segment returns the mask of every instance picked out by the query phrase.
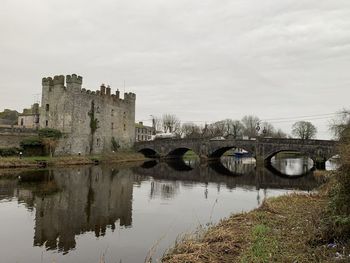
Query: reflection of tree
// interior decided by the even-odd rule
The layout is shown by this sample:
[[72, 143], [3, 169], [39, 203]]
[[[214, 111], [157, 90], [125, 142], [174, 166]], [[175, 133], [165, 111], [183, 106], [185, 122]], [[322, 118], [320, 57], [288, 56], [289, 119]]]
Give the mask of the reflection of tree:
[[278, 172], [284, 175], [291, 176], [300, 176], [309, 173], [313, 166], [313, 162], [310, 158], [302, 156], [303, 157], [283, 158], [276, 158], [276, 157], [271, 159], [271, 167], [270, 168], [276, 169], [276, 172]]
[[241, 175], [246, 174], [250, 172], [255, 169], [255, 164], [252, 160], [252, 158], [238, 158], [226, 157], [222, 157], [221, 160], [222, 165], [228, 169], [233, 174]]
[[162, 199], [170, 199], [174, 197], [179, 191], [179, 183], [175, 181], [176, 182], [164, 182], [155, 180], [151, 182], [150, 197], [152, 199], [159, 197]]

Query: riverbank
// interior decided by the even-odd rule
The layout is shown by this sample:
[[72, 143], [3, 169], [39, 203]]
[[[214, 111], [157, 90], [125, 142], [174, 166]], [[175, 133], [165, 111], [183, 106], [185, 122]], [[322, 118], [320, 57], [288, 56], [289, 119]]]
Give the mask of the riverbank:
[[45, 156], [27, 157], [20, 158], [18, 157], [0, 157], [0, 168], [32, 168], [49, 167], [58, 166], [77, 165], [81, 165], [101, 163], [120, 163], [138, 161], [143, 161], [147, 159], [142, 154], [128, 151], [105, 155], [79, 156], [65, 156], [49, 157]]
[[323, 186], [322, 190], [317, 193], [307, 194], [292, 194], [268, 199], [258, 208], [250, 212], [234, 215], [209, 228], [187, 236], [164, 255], [162, 262], [172, 263], [185, 262], [288, 262], [332, 262], [336, 260], [346, 262], [350, 261], [350, 244], [341, 244], [320, 239], [323, 219], [328, 201], [327, 186]]

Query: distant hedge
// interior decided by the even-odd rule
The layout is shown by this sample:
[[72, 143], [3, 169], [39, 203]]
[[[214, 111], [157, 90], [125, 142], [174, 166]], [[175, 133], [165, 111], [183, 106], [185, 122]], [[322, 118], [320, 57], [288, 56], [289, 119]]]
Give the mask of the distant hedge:
[[10, 156], [14, 156], [19, 154], [19, 149], [14, 147], [10, 147], [12, 148], [0, 148], [0, 156], [3, 157]]
[[45, 138], [60, 139], [62, 137], [62, 133], [58, 130], [50, 128], [42, 128], [44, 129], [40, 129], [38, 133], [39, 133], [39, 137], [41, 138]]

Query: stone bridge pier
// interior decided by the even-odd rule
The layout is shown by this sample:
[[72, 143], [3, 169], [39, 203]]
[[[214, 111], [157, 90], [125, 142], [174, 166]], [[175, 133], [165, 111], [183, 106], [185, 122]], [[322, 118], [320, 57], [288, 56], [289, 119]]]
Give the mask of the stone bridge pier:
[[181, 158], [187, 151], [191, 150], [197, 154], [203, 161], [219, 159], [226, 151], [236, 148], [243, 149], [250, 153], [259, 163], [269, 163], [274, 155], [280, 152], [287, 151], [299, 152], [311, 158], [316, 166], [320, 167], [324, 167], [326, 161], [337, 153], [336, 141], [326, 140], [311, 140], [289, 139], [259, 138], [252, 140], [238, 140], [234, 139], [218, 140], [200, 138], [198, 139], [161, 139], [152, 141], [140, 142], [135, 144], [135, 150], [142, 153], [148, 157], [169, 159], [176, 158]]

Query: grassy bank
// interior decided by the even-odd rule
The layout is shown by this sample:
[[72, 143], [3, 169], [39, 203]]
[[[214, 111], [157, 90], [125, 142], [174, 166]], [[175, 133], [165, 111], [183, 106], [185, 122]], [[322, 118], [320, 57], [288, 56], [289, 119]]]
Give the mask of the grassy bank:
[[331, 262], [342, 259], [349, 263], [350, 243], [339, 243], [322, 238], [322, 230], [323, 226], [322, 219], [327, 208], [328, 198], [327, 190], [316, 194], [292, 194], [266, 200], [261, 207], [248, 213], [237, 214], [223, 220], [219, 224], [185, 237], [183, 241], [175, 245], [163, 258], [162, 262], [174, 263], [183, 262], [306, 262]]
[[48, 166], [57, 166], [76, 165], [80, 165], [100, 163], [119, 163], [137, 161], [141, 161], [146, 159], [142, 154], [128, 151], [105, 155], [78, 156], [64, 156], [50, 157], [46, 156], [28, 157], [18, 158], [20, 157], [0, 157], [0, 168], [9, 168], [42, 167], [43, 165]]

